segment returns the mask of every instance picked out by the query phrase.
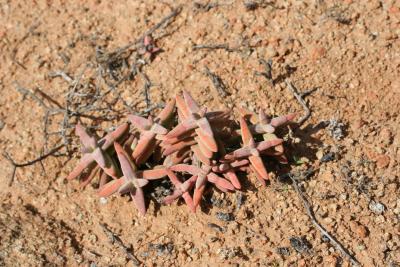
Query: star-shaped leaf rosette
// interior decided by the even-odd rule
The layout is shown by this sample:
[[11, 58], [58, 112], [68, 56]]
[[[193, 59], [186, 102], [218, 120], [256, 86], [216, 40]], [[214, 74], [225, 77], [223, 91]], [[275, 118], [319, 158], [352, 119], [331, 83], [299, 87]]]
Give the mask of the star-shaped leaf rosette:
[[187, 91], [183, 91], [181, 95], [176, 95], [155, 118], [150, 116], [146, 118], [131, 114], [126, 117], [131, 124], [125, 123], [101, 139], [91, 136], [79, 123], [76, 127], [76, 133], [81, 140], [83, 156], [67, 179], [79, 178], [83, 186], [89, 184], [97, 174], [100, 178], [98, 196], [108, 197], [117, 193], [121, 195], [129, 194], [140, 214], [146, 214], [146, 199], [160, 179], [169, 179], [174, 192], [164, 198], [164, 204], [171, 204], [182, 197], [191, 212], [196, 212], [205, 196], [204, 192], [209, 189], [230, 192], [243, 189], [239, 172], [245, 172], [256, 177], [261, 185], [266, 185], [265, 180], [270, 180], [266, 158], [274, 157], [282, 164], [288, 163], [284, 153], [283, 140], [276, 136], [275, 129], [293, 120], [294, 113], [269, 119], [262, 109], [256, 114], [240, 107], [239, 111], [240, 117], [235, 121], [233, 111], [210, 111], [203, 105], [199, 106]]

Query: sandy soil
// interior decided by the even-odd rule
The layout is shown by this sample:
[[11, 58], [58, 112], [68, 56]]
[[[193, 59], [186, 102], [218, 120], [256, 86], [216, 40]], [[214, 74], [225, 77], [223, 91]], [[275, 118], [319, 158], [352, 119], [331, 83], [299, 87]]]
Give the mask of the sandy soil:
[[[182, 202], [162, 207], [150, 198], [148, 214], [141, 218], [127, 197], [112, 197], [105, 203], [99, 202], [94, 185], [81, 190], [77, 181], [66, 181], [65, 177], [77, 162], [78, 152], [71, 160], [67, 157], [50, 157], [39, 163], [23, 168], [18, 168], [12, 185], [8, 186], [13, 166], [3, 157], [0, 162], [1, 199], [0, 214], [0, 265], [115, 266], [132, 265], [125, 252], [109, 240], [101, 225], [105, 225], [120, 239], [143, 266], [350, 266], [348, 260], [322, 237], [310, 222], [296, 193], [291, 185], [275, 178], [284, 172], [306, 170], [312, 166], [318, 170], [308, 180], [301, 181], [319, 222], [347, 248], [363, 266], [400, 266], [399, 132], [400, 118], [400, 3], [394, 0], [380, 1], [309, 1], [267, 1], [250, 10], [242, 1], [182, 3], [182, 11], [169, 26], [154, 32], [157, 45], [164, 50], [143, 68], [153, 85], [150, 89], [150, 100], [154, 103], [167, 100], [185, 87], [201, 102], [213, 108], [235, 107], [245, 105], [252, 109], [263, 108], [275, 115], [303, 111], [283, 81], [289, 77], [301, 92], [317, 88], [307, 99], [313, 115], [301, 128], [293, 132], [286, 145], [291, 164], [287, 167], [271, 167], [274, 178], [268, 187], [261, 187], [252, 175], [242, 192], [225, 194], [213, 189], [208, 192], [209, 202], [202, 203], [202, 211], [192, 215]], [[64, 106], [69, 84], [61, 78], [51, 78], [48, 73], [62, 69], [73, 78], [82, 77], [85, 81], [95, 76], [85, 66], [96, 61], [96, 46], [110, 52], [135, 40], [180, 4], [174, 1], [118, 1], [112, 4], [108, 1], [4, 1], [0, 2], [0, 149], [10, 154], [19, 163], [38, 157], [44, 147], [43, 118], [46, 110], [29, 95], [22, 92], [22, 87], [38, 94], [38, 89]], [[121, 96], [138, 112], [144, 110], [143, 81], [139, 76], [118, 86]], [[206, 66], [223, 80], [230, 95], [221, 99], [204, 71]], [[272, 59], [274, 87], [263, 77], [254, 73], [264, 71], [260, 59]], [[227, 44], [234, 51], [193, 49], [197, 44]], [[294, 237], [300, 237], [307, 241], [309, 248], [298, 252], [289, 241]], [[86, 124], [110, 127], [122, 119], [109, 122], [85, 119]], [[227, 222], [217, 219], [218, 212], [232, 213], [234, 220]], [[332, 161], [320, 163], [321, 156], [331, 152], [335, 156]], [[51, 126], [56, 132], [60, 118], [54, 117]], [[52, 136], [48, 147], [56, 144], [57, 136]], [[241, 206], [237, 205], [241, 193], [244, 200]], [[126, 115], [123, 105], [119, 103], [119, 107]]]

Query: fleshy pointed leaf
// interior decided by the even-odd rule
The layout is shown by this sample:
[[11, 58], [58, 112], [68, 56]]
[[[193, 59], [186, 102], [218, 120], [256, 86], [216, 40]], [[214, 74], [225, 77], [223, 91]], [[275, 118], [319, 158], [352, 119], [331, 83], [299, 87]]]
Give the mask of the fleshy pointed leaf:
[[275, 140], [265, 141], [264, 141], [257, 143], [256, 147], [259, 152], [263, 151], [275, 146], [279, 145], [283, 143], [283, 139], [273, 139]]
[[240, 190], [241, 189], [241, 185], [239, 180], [237, 176], [234, 171], [228, 171], [225, 173], [223, 173], [224, 177], [226, 177], [232, 184], [235, 188]]
[[115, 150], [117, 154], [119, 161], [120, 162], [122, 171], [125, 177], [129, 179], [136, 179], [135, 172], [137, 169], [137, 168], [134, 163], [130, 160], [129, 156], [122, 148], [119, 144], [115, 142], [114, 144]]
[[67, 179], [69, 180], [73, 179], [77, 177], [87, 168], [94, 162], [93, 156], [90, 154], [84, 154], [82, 158], [80, 160], [78, 164], [68, 176]]
[[199, 139], [204, 145], [209, 150], [213, 152], [218, 152], [218, 146], [213, 136], [205, 135], [204, 132], [199, 129], [196, 129], [195, 131], [197, 134], [199, 138]]
[[208, 181], [213, 183], [219, 186], [228, 190], [233, 190], [235, 189], [233, 185], [227, 180], [223, 178], [222, 178], [212, 172], [207, 175]]
[[180, 95], [176, 95], [175, 100], [176, 98], [176, 105], [178, 109], [178, 115], [180, 112], [180, 115], [181, 119], [185, 119], [189, 118], [189, 117], [191, 113], [187, 105], [186, 104], [185, 100]]
[[129, 124], [128, 123], [124, 123], [119, 126], [112, 132], [109, 133], [103, 138], [97, 143], [102, 144], [100, 145], [103, 151], [107, 150], [110, 146], [114, 144], [114, 142], [118, 140], [126, 134], [129, 128]]
[[189, 173], [193, 175], [197, 175], [201, 173], [201, 169], [193, 165], [182, 164], [178, 164], [174, 166], [171, 166], [170, 168], [172, 171], [185, 172]]
[[260, 176], [264, 179], [268, 179], [269, 177], [268, 173], [265, 168], [264, 164], [261, 158], [256, 156], [251, 156], [250, 155], [249, 160], [251, 164]]
[[132, 115], [128, 115], [127, 117], [132, 124], [134, 126], [138, 129], [144, 131], [146, 131], [150, 129], [152, 125], [152, 122], [148, 119], [136, 115], [130, 114]]
[[200, 109], [197, 104], [194, 100], [190, 94], [190, 93], [185, 90], [183, 90], [183, 96], [186, 104], [188, 108], [191, 113], [199, 113], [200, 111]]
[[143, 191], [140, 187], [130, 192], [130, 194], [140, 214], [144, 216], [146, 213], [146, 209], [144, 195]]
[[160, 169], [155, 168], [154, 169], [148, 170], [140, 171], [136, 173], [137, 177], [139, 178], [139, 177], [144, 179], [151, 180], [159, 179], [164, 177], [168, 174], [167, 173], [165, 168], [158, 168]]
[[275, 128], [284, 124], [294, 119], [296, 115], [296, 113], [292, 113], [292, 114], [285, 115], [277, 117], [272, 119], [270, 124]]
[[109, 182], [100, 188], [98, 195], [101, 197], [107, 197], [113, 194], [118, 191], [120, 187], [124, 184], [125, 179], [123, 178], [118, 178], [120, 179], [113, 180]]
[[243, 117], [240, 120], [240, 126], [241, 130], [242, 140], [245, 146], [248, 146], [251, 142], [252, 141], [254, 142], [252, 135], [250, 131], [246, 122]]

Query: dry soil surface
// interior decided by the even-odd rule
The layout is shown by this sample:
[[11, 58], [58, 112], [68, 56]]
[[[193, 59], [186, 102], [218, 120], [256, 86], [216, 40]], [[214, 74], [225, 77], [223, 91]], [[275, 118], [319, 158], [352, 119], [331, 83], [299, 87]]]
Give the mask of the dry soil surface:
[[[95, 184], [80, 190], [78, 181], [66, 181], [65, 177], [78, 161], [76, 137], [72, 143], [72, 156], [49, 157], [31, 166], [17, 169], [14, 180], [10, 185], [13, 167], [4, 156], [0, 162], [0, 234], [0, 266], [54, 266], [122, 266], [134, 264], [125, 251], [104, 232], [102, 224], [115, 234], [143, 266], [350, 266], [348, 259], [332, 246], [311, 223], [292, 185], [276, 178], [288, 171], [299, 172], [314, 168], [315, 174], [299, 182], [312, 205], [318, 221], [364, 266], [400, 266], [400, 200], [399, 196], [400, 122], [400, 2], [395, 0], [371, 1], [273, 1], [254, 2], [230, 1], [190, 2], [182, 1], [2, 1], [0, 5], [0, 150], [9, 153], [18, 163], [36, 158], [58, 143], [59, 134], [51, 135], [45, 150], [44, 119], [47, 109], [36, 99], [44, 99], [45, 105], [65, 107], [67, 92], [76, 84], [96, 85], [95, 68], [101, 60], [101, 53], [113, 51], [136, 40], [175, 8], [181, 5], [181, 11], [167, 26], [157, 29], [153, 34], [160, 52], [142, 68], [152, 85], [149, 90], [151, 104], [163, 103], [185, 87], [200, 103], [219, 109], [243, 106], [256, 110], [261, 107], [274, 116], [296, 111], [302, 114], [303, 110], [286, 86], [285, 79], [290, 79], [300, 92], [317, 89], [305, 97], [313, 114], [300, 129], [295, 129], [287, 136], [286, 149], [290, 162], [289, 166], [270, 166], [271, 184], [263, 188], [251, 174], [241, 192], [224, 194], [214, 189], [209, 190], [202, 204], [202, 210], [193, 215], [181, 201], [168, 206], [158, 204], [149, 197], [148, 214], [141, 218], [128, 197], [112, 197], [103, 202], [97, 198]], [[128, 114], [127, 105], [137, 112], [145, 110], [143, 74], [122, 82], [113, 93], [123, 98], [114, 106], [124, 114]], [[222, 99], [204, 72], [205, 66], [218, 75], [226, 86], [228, 95]], [[98, 119], [83, 118], [84, 124], [106, 128], [125, 120], [121, 117], [104, 122]], [[271, 59], [274, 84], [257, 72], [265, 71], [261, 59]], [[58, 131], [62, 117], [50, 116], [50, 131]], [[63, 70], [75, 81], [69, 82], [61, 77], [52, 77], [51, 72]], [[194, 45], [222, 45], [226, 47], [219, 49], [193, 49]], [[220, 212], [233, 214], [233, 221], [222, 221], [216, 215]], [[323, 163], [320, 158], [331, 152], [332, 160]], [[130, 50], [127, 64], [131, 63], [137, 51]], [[117, 62], [116, 70], [127, 69], [123, 62]], [[301, 238], [303, 246], [297, 246], [294, 238]], [[76, 86], [75, 90], [85, 90], [85, 86]]]

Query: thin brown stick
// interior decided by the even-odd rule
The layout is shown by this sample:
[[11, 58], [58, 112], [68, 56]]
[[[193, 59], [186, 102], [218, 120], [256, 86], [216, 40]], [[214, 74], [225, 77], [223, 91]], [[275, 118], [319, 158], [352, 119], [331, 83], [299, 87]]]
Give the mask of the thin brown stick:
[[227, 94], [227, 89], [221, 78], [214, 73], [209, 70], [208, 67], [205, 67], [205, 73], [211, 80], [213, 84], [213, 85], [217, 92], [221, 97], [225, 97], [229, 94]]
[[13, 158], [6, 152], [3, 153], [3, 156], [13, 165], [13, 169], [11, 177], [9, 181], [8, 186], [11, 186], [14, 180], [15, 175], [16, 173], [16, 169], [32, 165], [38, 162], [40, 162], [50, 156], [54, 155], [54, 153], [61, 149], [63, 146], [64, 148], [64, 144], [61, 144], [52, 149], [47, 153], [40, 156], [32, 160], [26, 162], [20, 163], [15, 162]]
[[192, 48], [195, 50], [203, 49], [216, 50], [221, 49], [225, 50], [229, 52], [233, 52], [235, 49], [230, 48], [227, 44], [197, 44], [199, 45], [194, 45]]
[[169, 25], [177, 15], [179, 15], [183, 7], [179, 6], [178, 7], [174, 9], [166, 16], [163, 19], [148, 30], [138, 39], [136, 40], [131, 42], [124, 46], [119, 48], [110, 54], [114, 54], [118, 56], [126, 51], [135, 45], [139, 47], [142, 46], [143, 41], [145, 36], [150, 35], [151, 35], [157, 30], [162, 27], [165, 27]]
[[130, 252], [128, 247], [126, 247], [120, 238], [109, 229], [108, 229], [106, 225], [104, 224], [99, 223], [100, 227], [102, 228], [104, 232], [108, 237], [110, 241], [112, 244], [116, 244], [126, 255], [127, 258], [130, 259], [135, 266], [139, 266], [140, 264], [139, 260]]
[[285, 81], [287, 85], [287, 87], [295, 97], [299, 103], [300, 103], [303, 108], [305, 112], [305, 115], [302, 117], [300, 119], [297, 123], [299, 128], [311, 115], [311, 111], [308, 106], [304, 99], [303, 100], [302, 94], [299, 94], [297, 90], [289, 79], [286, 79]]
[[337, 249], [350, 260], [353, 265], [359, 266], [360, 264], [347, 250], [333, 236], [329, 233], [327, 231], [316, 219], [312, 208], [309, 202], [306, 197], [300, 189], [296, 179], [292, 176], [294, 175], [288, 175], [291, 180], [297, 194], [302, 202], [307, 214], [311, 221], [317, 229], [318, 230], [320, 231], [322, 235], [327, 237], [330, 241], [336, 248]]
[[152, 84], [149, 78], [146, 74], [141, 71], [140, 72], [140, 73], [144, 80], [144, 84], [143, 91], [145, 99], [146, 107], [148, 110], [151, 106], [150, 95], [149, 91]]
[[260, 59], [259, 62], [263, 65], [264, 65], [265, 72], [257, 72], [256, 70], [255, 74], [261, 76], [265, 77], [270, 83], [271, 87], [274, 87], [275, 84], [274, 81], [272, 74], [272, 61], [270, 58], [268, 61], [263, 59]]

